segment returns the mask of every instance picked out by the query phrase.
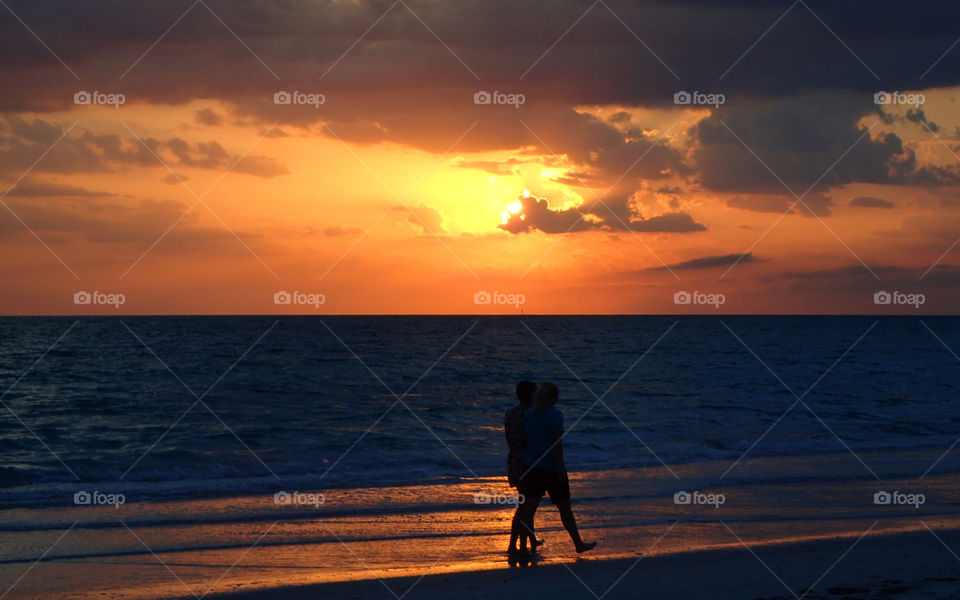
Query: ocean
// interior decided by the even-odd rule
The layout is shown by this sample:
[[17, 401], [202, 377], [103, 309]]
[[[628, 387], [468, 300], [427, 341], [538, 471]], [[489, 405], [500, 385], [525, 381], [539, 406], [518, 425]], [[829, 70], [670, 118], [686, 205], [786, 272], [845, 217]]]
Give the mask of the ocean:
[[[293, 490], [358, 489], [471, 482], [504, 474], [503, 413], [514, 404], [513, 385], [520, 379], [557, 382], [567, 430], [566, 457], [571, 472], [671, 468], [702, 463], [727, 464], [724, 481], [734, 483], [754, 476], [738, 458], [842, 456], [857, 460], [844, 476], [872, 477], [871, 470], [904, 477], [918, 467], [897, 457], [914, 450], [945, 451], [960, 437], [960, 404], [957, 400], [958, 357], [949, 348], [960, 348], [960, 317], [745, 316], [597, 316], [199, 317], [34, 317], [0, 318], [0, 381], [5, 415], [0, 421], [0, 506], [5, 507], [71, 505], [78, 490], [107, 490], [133, 500], [190, 499]], [[936, 469], [952, 468], [946, 459]]]

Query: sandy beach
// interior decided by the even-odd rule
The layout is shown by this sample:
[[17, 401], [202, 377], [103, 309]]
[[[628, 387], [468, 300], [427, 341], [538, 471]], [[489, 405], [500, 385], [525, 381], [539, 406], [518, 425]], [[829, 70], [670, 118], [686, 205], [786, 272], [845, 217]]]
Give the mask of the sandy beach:
[[[738, 467], [743, 475], [717, 486], [717, 476], [728, 466], [722, 461], [672, 466], [688, 492], [723, 494], [722, 505], [677, 504], [678, 481], [662, 468], [573, 474], [575, 506], [586, 539], [599, 541], [597, 550], [578, 557], [562, 527], [556, 509], [545, 501], [537, 517], [538, 536], [547, 542], [532, 565], [509, 564], [504, 550], [513, 506], [477, 500], [510, 493], [502, 478], [456, 483], [325, 490], [323, 503], [277, 505], [273, 494], [158, 501], [130, 501], [123, 505], [0, 510], [6, 526], [1, 539], [0, 579], [10, 582], [5, 599], [24, 600], [53, 597], [74, 599], [271, 598], [473, 598], [485, 594], [519, 593], [534, 598], [635, 598], [639, 589], [655, 598], [785, 598], [956, 597], [960, 584], [953, 577], [960, 569], [960, 514], [957, 510], [960, 475], [933, 474], [922, 480], [890, 474], [881, 481], [857, 474], [858, 465], [842, 454], [790, 459], [747, 459]], [[875, 504], [877, 490], [923, 491], [922, 505]], [[930, 453], [902, 454], [897, 468], [928, 462]], [[879, 464], [880, 455], [864, 457]]]
[[787, 600], [791, 598], [830, 599], [899, 598], [954, 599], [960, 589], [960, 561], [945, 545], [960, 549], [960, 530], [917, 532], [782, 544], [752, 548], [734, 548], [618, 560], [581, 560], [569, 563], [536, 565], [525, 568], [501, 568], [496, 570], [363, 581], [216, 594], [217, 600], [246, 600], [328, 598], [366, 599], [392, 597], [462, 599], [505, 597], [568, 599], [581, 598], [632, 599]]

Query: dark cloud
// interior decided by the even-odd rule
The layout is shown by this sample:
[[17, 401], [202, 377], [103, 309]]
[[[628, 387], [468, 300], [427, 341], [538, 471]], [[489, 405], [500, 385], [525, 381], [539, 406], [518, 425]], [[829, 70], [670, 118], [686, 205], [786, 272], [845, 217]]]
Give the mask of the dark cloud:
[[[405, 2], [416, 15], [387, 0], [318, 3], [306, 0], [258, 2], [206, 1], [216, 18], [201, 5], [147, 0], [133, 4], [106, 0], [86, 0], [81, 11], [69, 0], [9, 0], [10, 7], [45, 38], [84, 81], [122, 86], [130, 97], [175, 104], [198, 98], [232, 98], [276, 91], [278, 81], [293, 89], [310, 89], [356, 40], [364, 38], [323, 80], [331, 94], [370, 89], [422, 89], [477, 82], [458, 57], [483, 81], [503, 89], [529, 70], [523, 80], [540, 97], [552, 96], [565, 104], [668, 104], [680, 81], [692, 88], [704, 89], [721, 84], [727, 94], [784, 95], [811, 88], [877, 91], [877, 72], [888, 89], [907, 89], [955, 40], [956, 4], [934, 0], [904, 20], [902, 3], [892, 0], [872, 1], [868, 15], [859, 4], [814, 0], [792, 5], [779, 2], [609, 2], [611, 12], [587, 2], [567, 0], [551, 3], [548, 11], [536, 0], [504, 2], [466, 0], [453, 4], [419, 0]], [[11, 88], [2, 101], [15, 110], [63, 108], [76, 90], [76, 80], [42, 48], [16, 19], [0, 20], [0, 53], [6, 57], [4, 79], [14, 72], [25, 85]], [[956, 84], [960, 58], [948, 54], [924, 79], [931, 85]], [[227, 24], [267, 66], [250, 54], [223, 25]], [[145, 51], [175, 22], [176, 26], [143, 57]], [[431, 29], [457, 54], [456, 58], [434, 38]], [[656, 54], [643, 47], [631, 30]], [[566, 32], [563, 40], [543, 55]], [[842, 45], [827, 27], [845, 41]], [[855, 50], [866, 67], [847, 48]]]
[[854, 207], [875, 208], [889, 209], [895, 206], [893, 202], [881, 198], [866, 196], [861, 196], [852, 199], [849, 204]]
[[813, 186], [815, 191], [853, 183], [903, 184], [920, 182], [951, 183], [958, 181], [959, 171], [955, 168], [933, 170], [919, 166], [913, 151], [905, 146], [897, 134], [883, 131], [880, 124], [870, 134], [859, 122], [873, 113], [875, 123], [879, 121], [872, 98], [860, 95], [818, 92], [776, 101], [754, 101], [735, 106], [725, 106], [699, 123], [695, 129], [698, 143], [693, 152], [693, 161], [701, 183], [706, 189], [743, 193], [782, 193], [786, 186], [800, 196]]
[[[84, 201], [31, 199], [8, 201], [9, 206], [29, 228], [50, 242], [72, 244], [82, 241], [104, 244], [118, 244], [145, 249], [186, 212], [189, 205], [174, 201], [143, 200], [133, 203], [95, 203]], [[201, 249], [222, 249], [235, 253], [235, 245], [242, 249], [232, 234], [224, 228], [208, 227], [199, 224], [193, 213], [187, 213], [176, 227], [172, 229], [156, 248], [157, 252], [183, 252]], [[7, 211], [0, 214], [0, 238], [16, 235], [30, 235], [21, 222]], [[249, 232], [237, 231], [245, 240], [258, 237]]]
[[651, 268], [650, 270], [685, 270], [706, 269], [732, 265], [750, 263], [760, 261], [750, 252], [743, 254], [732, 254], [702, 257], [689, 260], [665, 266]]
[[546, 198], [520, 197], [521, 210], [514, 214], [510, 214], [506, 222], [498, 226], [503, 230], [516, 234], [538, 230], [551, 234], [556, 234], [592, 230], [683, 233], [707, 230], [705, 226], [695, 221], [689, 214], [682, 212], [673, 212], [646, 218], [632, 211], [623, 218], [615, 218], [616, 211], [606, 211], [599, 203], [589, 206], [584, 205], [562, 209], [551, 209]]
[[802, 216], [819, 217], [824, 217], [832, 214], [831, 207], [835, 205], [831, 197], [821, 194], [811, 194], [801, 199], [803, 200], [797, 206], [797, 210]]
[[635, 219], [628, 222], [629, 229], [633, 231], [650, 232], [659, 232], [682, 233], [705, 231], [707, 227], [695, 221], [689, 214], [683, 212], [673, 212], [644, 219]]
[[[193, 5], [151, 0], [134, 3], [88, 0], [81, 11], [65, 0], [10, 0], [9, 5], [80, 75], [79, 83], [14, 18], [0, 19], [0, 77], [11, 83], [0, 97], [0, 111], [40, 113], [71, 108], [77, 88], [124, 92], [129, 104], [183, 105], [200, 99], [225, 104], [222, 113], [206, 107], [193, 114], [200, 125], [281, 123], [270, 136], [288, 135], [288, 131], [335, 136], [356, 144], [394, 143], [440, 153], [476, 124], [456, 145], [456, 152], [511, 151], [517, 159], [563, 163], [569, 173], [559, 183], [605, 187], [619, 180], [636, 190], [640, 180], [689, 180], [708, 190], [740, 195], [784, 193], [779, 177], [799, 195], [842, 157], [813, 191], [823, 196], [805, 199], [814, 215], [829, 215], [828, 189], [854, 183], [941, 185], [960, 182], [960, 168], [922, 166], [897, 134], [879, 129], [849, 150], [863, 131], [863, 117], [885, 117], [872, 102], [875, 91], [960, 85], [960, 52], [943, 54], [953, 43], [960, 6], [937, 0], [904, 20], [902, 4], [893, 0], [874, 1], [867, 12], [859, 4], [813, 0], [795, 4], [747, 0], [613, 1], [599, 5], [579, 0], [560, 0], [545, 10], [542, 2], [469, 0], [452, 3], [414, 0], [398, 5], [387, 0], [238, 2], [215, 0]], [[71, 134], [37, 168], [59, 173], [107, 171], [120, 165], [156, 163], [146, 148], [116, 135]], [[635, 123], [629, 107], [674, 108], [672, 95], [681, 89], [724, 93], [728, 101], [694, 129], [687, 148], [685, 132]], [[64, 129], [50, 123], [21, 120], [0, 128], [1, 170], [21, 173]], [[222, 169], [237, 156], [214, 140], [197, 144], [176, 139], [144, 141], [179, 167]], [[279, 160], [254, 155], [236, 165], [237, 172], [272, 178], [288, 171]], [[480, 90], [523, 93], [528, 101], [519, 107], [473, 104], [473, 94]], [[274, 104], [278, 90], [324, 93], [327, 101], [318, 107]], [[628, 227], [703, 228], [678, 216], [643, 220]], [[597, 216], [574, 227], [616, 229], [616, 224]], [[572, 215], [543, 213], [544, 227], [562, 226]], [[773, 201], [746, 199], [727, 205], [751, 211]], [[903, 118], [935, 127], [920, 109]], [[590, 113], [599, 105], [619, 108], [603, 118]], [[509, 164], [482, 167], [492, 173], [510, 173]]]
[[784, 214], [797, 214], [809, 217], [819, 216], [824, 217], [832, 214], [831, 209], [834, 203], [831, 197], [821, 194], [810, 194], [798, 200], [792, 197], [759, 195], [735, 196], [727, 200], [726, 205], [731, 208], [756, 212]]
[[[812, 288], [826, 292], [842, 290], [920, 290], [926, 286], [947, 287], [960, 287], [960, 267], [951, 265], [939, 265], [928, 272], [926, 268], [919, 268], [890, 265], [871, 266], [871, 270], [879, 277], [873, 277], [862, 265], [853, 264], [836, 268], [805, 271], [787, 271], [759, 277], [762, 282], [788, 286], [792, 289], [809, 292]], [[956, 294], [950, 299], [956, 303]]]
[[774, 196], [748, 195], [746, 196], [735, 196], [730, 198], [726, 201], [726, 205], [731, 208], [756, 212], [766, 212], [783, 214], [788, 211], [792, 212], [794, 211], [790, 208], [796, 201], [788, 201], [785, 197]]
[[918, 109], [908, 109], [905, 115], [905, 117], [908, 121], [927, 126], [925, 127], [934, 133], [939, 132], [940, 128], [936, 123], [929, 121], [923, 109], [916, 108]]
[[678, 195], [683, 193], [683, 188], [676, 186], [663, 186], [656, 189], [657, 193], [669, 195]]
[[[157, 156], [172, 166], [223, 170], [236, 163], [233, 171], [268, 178], [289, 173], [284, 163], [266, 156], [250, 155], [238, 160], [238, 156], [226, 150], [216, 141], [191, 143], [177, 137], [168, 140], [124, 138], [114, 134], [94, 134], [37, 119], [29, 121], [16, 116], [4, 116], [0, 121], [0, 174], [17, 176], [33, 166], [35, 171], [51, 173], [101, 173], [132, 165], [143, 167], [163, 167]], [[33, 165], [40, 157], [44, 159]]]
[[116, 195], [105, 191], [88, 190], [78, 186], [51, 182], [26, 180], [19, 183], [9, 190], [5, 195], [9, 197], [74, 197], [97, 198], [112, 197]]
[[218, 113], [209, 108], [199, 109], [195, 114], [195, 119], [197, 123], [210, 126], [217, 126], [222, 124], [224, 120], [222, 116]]
[[518, 213], [510, 215], [506, 223], [502, 223], [499, 228], [515, 234], [538, 230], [548, 233], [564, 233], [598, 228], [596, 222], [587, 221], [587, 215], [577, 208], [560, 209], [556, 210], [551, 209], [546, 199], [531, 197], [519, 199], [523, 207]]

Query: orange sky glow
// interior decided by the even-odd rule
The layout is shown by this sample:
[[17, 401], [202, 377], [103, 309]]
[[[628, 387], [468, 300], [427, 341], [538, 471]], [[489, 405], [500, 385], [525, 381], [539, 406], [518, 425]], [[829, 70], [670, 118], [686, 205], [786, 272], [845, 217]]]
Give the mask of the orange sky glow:
[[[956, 312], [960, 275], [959, 87], [945, 80], [902, 87], [902, 93], [923, 93], [923, 107], [875, 104], [872, 90], [896, 89], [874, 81], [859, 88], [816, 91], [802, 81], [788, 98], [710, 79], [727, 93], [725, 105], [676, 105], [672, 94], [698, 82], [673, 81], [635, 40], [615, 38], [641, 66], [635, 76], [667, 92], [582, 92], [566, 71], [581, 68], [571, 56], [615, 22], [584, 20], [582, 39], [571, 33], [525, 77], [492, 75], [497, 64], [483, 65], [477, 50], [454, 38], [448, 51], [425, 31], [399, 35], [400, 12], [384, 21], [383, 37], [372, 34], [347, 54], [349, 34], [314, 58], [284, 56], [275, 36], [259, 39], [238, 14], [228, 21], [250, 45], [250, 52], [199, 11], [137, 62], [149, 45], [129, 43], [128, 56], [82, 53], [38, 23], [38, 34], [58, 38], [52, 49], [79, 73], [76, 79], [14, 22], [4, 24], [31, 58], [4, 75], [26, 91], [0, 106], [0, 193], [1, 314], [302, 314], [733, 313], [913, 313], [918, 307], [878, 307], [873, 294], [885, 290], [924, 294], [924, 312]], [[384, 45], [408, 43], [420, 53], [403, 82]], [[121, 107], [73, 103], [73, 92], [98, 89], [125, 94]], [[277, 89], [325, 94], [320, 106], [276, 104], [271, 98]], [[525, 94], [522, 105], [477, 103], [474, 94], [489, 88]], [[677, 292], [723, 294], [723, 306], [676, 304]], [[76, 303], [75, 293], [123, 294], [123, 305]], [[183, 63], [192, 36], [199, 36], [217, 52]], [[280, 291], [322, 297], [322, 304], [276, 303]], [[841, 47], [831, 47], [851, 71], [861, 68]], [[522, 72], [548, 45], [525, 51]], [[666, 48], [661, 62], [685, 65]], [[543, 26], [562, 34], [560, 18]]]

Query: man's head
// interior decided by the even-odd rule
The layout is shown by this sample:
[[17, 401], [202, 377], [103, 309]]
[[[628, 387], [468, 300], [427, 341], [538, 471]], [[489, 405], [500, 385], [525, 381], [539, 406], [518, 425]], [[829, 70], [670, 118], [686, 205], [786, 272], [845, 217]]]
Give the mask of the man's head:
[[516, 395], [519, 401], [523, 405], [528, 406], [532, 404], [533, 396], [537, 388], [536, 384], [530, 381], [524, 380], [517, 383], [516, 388]]
[[559, 390], [557, 385], [551, 382], [545, 382], [539, 386], [535, 394], [533, 408], [535, 413], [539, 414], [556, 404], [559, 398]]

